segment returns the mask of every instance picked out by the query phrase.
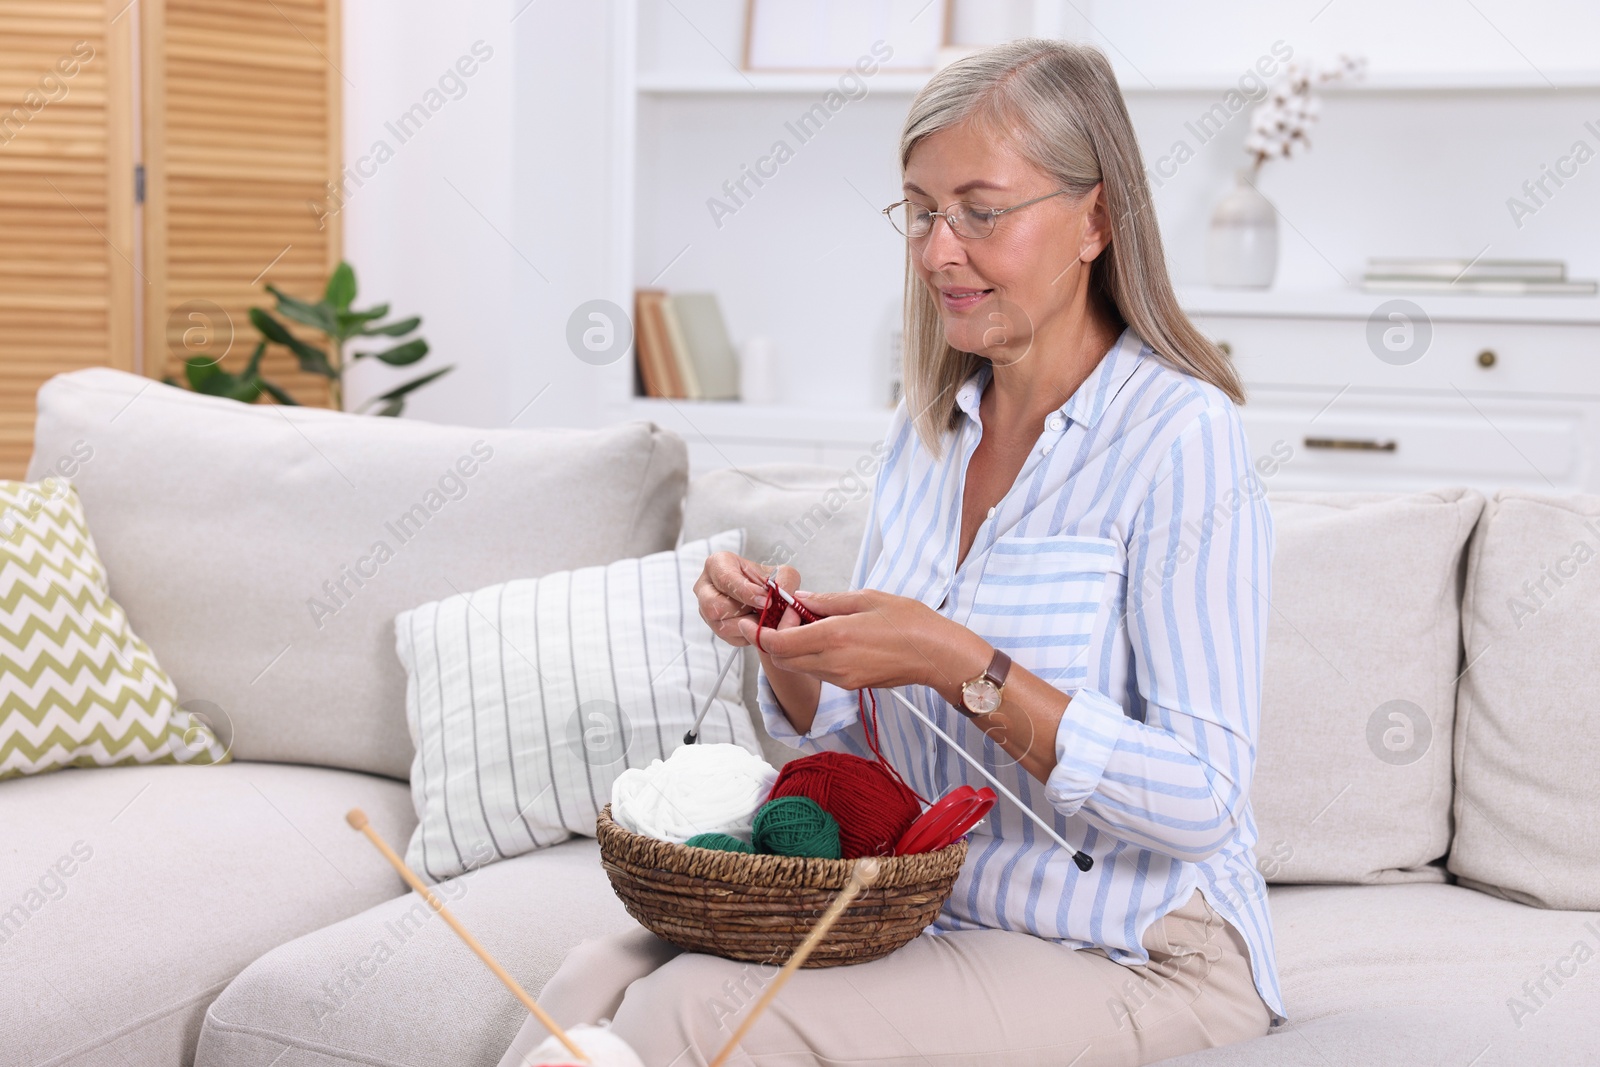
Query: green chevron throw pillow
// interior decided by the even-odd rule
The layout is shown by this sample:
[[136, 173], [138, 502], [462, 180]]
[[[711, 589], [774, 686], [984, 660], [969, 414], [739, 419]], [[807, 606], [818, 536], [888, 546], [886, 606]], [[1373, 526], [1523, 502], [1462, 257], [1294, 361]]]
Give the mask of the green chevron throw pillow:
[[124, 610], [110, 597], [106, 574], [89, 533], [78, 492], [65, 480], [50, 478], [36, 484], [0, 480], [0, 779], [72, 766], [105, 766], [128, 763], [225, 761], [229, 756], [217, 746], [201, 744], [198, 754], [180, 724], [187, 714], [177, 709], [174, 683], [157, 663], [148, 646], [131, 631]]

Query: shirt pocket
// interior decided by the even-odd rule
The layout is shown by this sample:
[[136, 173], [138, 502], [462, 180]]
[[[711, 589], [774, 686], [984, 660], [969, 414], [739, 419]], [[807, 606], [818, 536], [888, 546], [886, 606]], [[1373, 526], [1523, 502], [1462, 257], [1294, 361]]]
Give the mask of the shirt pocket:
[[988, 551], [967, 626], [1006, 653], [1018, 664], [1059, 688], [1072, 688], [1086, 680], [1090, 649], [1112, 577], [1125, 574], [1125, 546], [1109, 538], [1058, 535], [1045, 537], [1002, 537]]

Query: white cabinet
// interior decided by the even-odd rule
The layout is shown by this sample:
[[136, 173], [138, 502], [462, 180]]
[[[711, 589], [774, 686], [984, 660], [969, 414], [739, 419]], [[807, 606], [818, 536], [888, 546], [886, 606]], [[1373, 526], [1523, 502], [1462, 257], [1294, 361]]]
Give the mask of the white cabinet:
[[1179, 295], [1198, 328], [1229, 349], [1250, 393], [1243, 415], [1253, 454], [1283, 456], [1269, 482], [1274, 489], [1348, 489], [1401, 490], [1464, 484], [1488, 491], [1503, 487], [1565, 492], [1600, 492], [1600, 300], [1409, 296], [1398, 320], [1388, 317], [1393, 296], [1352, 292], [1317, 294], [1251, 293], [1190, 289]]

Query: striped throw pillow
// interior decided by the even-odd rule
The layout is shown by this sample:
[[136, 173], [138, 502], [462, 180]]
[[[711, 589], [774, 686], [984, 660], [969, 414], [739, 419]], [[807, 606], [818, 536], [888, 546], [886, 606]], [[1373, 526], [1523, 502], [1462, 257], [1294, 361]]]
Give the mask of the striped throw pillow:
[[566, 840], [574, 834], [593, 836], [598, 812], [610, 799], [612, 781], [626, 768], [645, 766], [678, 748], [729, 655], [735, 661], [716, 693], [700, 734], [704, 743], [732, 742], [760, 754], [754, 727], [741, 701], [742, 652], [716, 639], [699, 615], [693, 585], [711, 552], [744, 552], [744, 531], [738, 528], [637, 559], [512, 581], [414, 608], [396, 616], [396, 649], [407, 672], [407, 716], [416, 751], [410, 781], [419, 822], [406, 853], [407, 865], [433, 881]]
[[[89, 533], [79, 495], [70, 482], [52, 477], [38, 483], [0, 481], [0, 702], [0, 779], [63, 768], [140, 763], [192, 761], [184, 724], [188, 714], [177, 707], [174, 683], [158, 664], [148, 646], [131, 629], [123, 609], [110, 597], [106, 574]], [[222, 762], [228, 754], [203, 747], [201, 762]]]

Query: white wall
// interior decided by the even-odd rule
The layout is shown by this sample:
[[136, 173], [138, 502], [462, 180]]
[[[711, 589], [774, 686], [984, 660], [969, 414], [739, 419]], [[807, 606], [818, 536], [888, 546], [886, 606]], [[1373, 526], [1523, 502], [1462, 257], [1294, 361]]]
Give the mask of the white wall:
[[[457, 370], [413, 395], [406, 414], [435, 421], [479, 425], [588, 425], [594, 422], [602, 370], [578, 361], [564, 342], [567, 317], [591, 297], [617, 298], [620, 287], [607, 273], [606, 243], [615, 240], [608, 185], [618, 170], [606, 132], [616, 97], [609, 28], [615, 4], [560, 4], [550, 0], [469, 0], [443, 5], [420, 0], [347, 0], [345, 6], [346, 160], [356, 162], [379, 139], [398, 140], [385, 126], [426, 94], [460, 56], [488, 50], [460, 99], [447, 100], [350, 199], [344, 214], [346, 254], [357, 269], [364, 297], [392, 300], [396, 313], [419, 313], [434, 354], [419, 368], [454, 363]], [[351, 384], [353, 402], [415, 376], [419, 369], [364, 366]]]
[[[475, 425], [502, 425], [508, 417], [506, 385], [513, 357], [515, 282], [522, 264], [501, 235], [511, 231], [514, 206], [512, 173], [515, 52], [507, 3], [435, 4], [420, 0], [346, 0], [344, 7], [344, 138], [347, 168], [387, 145], [394, 154], [351, 192], [343, 211], [345, 255], [357, 271], [361, 304], [389, 301], [396, 315], [420, 314], [433, 354], [413, 367], [389, 368], [368, 360], [352, 373], [347, 406], [448, 362], [457, 369], [408, 398], [407, 414], [436, 421]], [[390, 125], [417, 102], [438, 106], [421, 128], [402, 142]], [[474, 73], [461, 79], [464, 89], [429, 97], [463, 56]]]
[[[368, 297], [391, 299], [397, 312], [424, 314], [426, 337], [459, 370], [418, 396], [410, 415], [471, 424], [583, 424], [599, 421], [607, 371], [577, 361], [564, 342], [569, 315], [588, 298], [628, 301], [628, 283], [646, 284], [687, 244], [692, 247], [656, 284], [718, 290], [736, 342], [755, 332], [774, 334], [790, 356], [788, 401], [872, 406], [879, 388], [883, 339], [901, 292], [901, 250], [874, 209], [895, 196], [894, 142], [909, 96], [877, 92], [848, 108], [720, 231], [708, 220], [705, 199], [768, 143], [789, 113], [812, 102], [798, 94], [701, 101], [649, 96], [639, 103], [639, 225], [608, 210], [614, 182], [632, 159], [614, 140], [611, 119], [625, 110], [608, 35], [628, 30], [621, 0], [573, 5], [546, 0], [474, 0], [443, 8], [413, 0], [346, 2], [346, 145], [352, 162], [477, 39], [494, 48], [461, 100], [449, 102], [353, 196], [345, 212], [346, 244]], [[1564, 257], [1575, 276], [1600, 276], [1600, 160], [1589, 162], [1519, 228], [1505, 204], [1581, 139], [1600, 150], [1600, 89], [1591, 71], [1585, 88], [1553, 90], [1593, 57], [1600, 15], [1577, 0], [1381, 3], [1376, 0], [1186, 4], [1170, 0], [1079, 5], [1011, 4], [1001, 21], [1011, 26], [1019, 9], [1048, 11], [1058, 26], [1100, 42], [1118, 68], [1148, 165], [1186, 138], [1196, 155], [1155, 192], [1172, 271], [1179, 282], [1203, 282], [1206, 219], [1240, 163], [1248, 111], [1203, 145], [1184, 127], [1279, 38], [1304, 57], [1327, 60], [1340, 48], [1366, 52], [1374, 80], [1453, 79], [1458, 71], [1533, 86], [1495, 91], [1329, 91], [1309, 155], [1270, 163], [1260, 182], [1285, 218], [1278, 287], [1298, 290], [1346, 285], [1372, 254], [1426, 254]], [[739, 0], [645, 0], [640, 7], [640, 62], [662, 68], [725, 63], [719, 51], [737, 56]], [[618, 276], [618, 250], [637, 234], [632, 279]], [[351, 393], [366, 396], [396, 373], [363, 375]], [[956, 24], [980, 34], [983, 20], [965, 0]], [[1210, 87], [1150, 92], [1144, 82]]]

